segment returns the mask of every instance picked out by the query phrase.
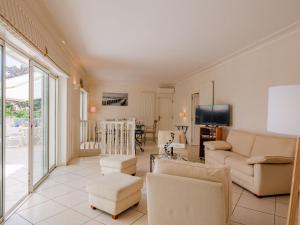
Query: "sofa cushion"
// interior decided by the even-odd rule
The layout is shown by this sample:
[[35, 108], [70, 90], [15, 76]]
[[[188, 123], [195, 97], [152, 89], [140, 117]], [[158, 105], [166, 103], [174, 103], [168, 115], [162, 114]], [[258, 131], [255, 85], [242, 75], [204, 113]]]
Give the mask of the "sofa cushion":
[[229, 166], [235, 170], [237, 170], [246, 175], [250, 176], [254, 176], [254, 169], [253, 165], [248, 165], [247, 161], [247, 158], [241, 155], [236, 154], [226, 158], [225, 161], [225, 165]]
[[103, 176], [100, 176], [99, 178], [92, 181], [87, 184], [87, 192], [96, 196], [97, 196], [114, 201], [119, 201], [123, 199], [140, 190], [143, 186], [143, 179], [139, 177], [132, 176], [127, 174], [119, 173], [114, 173]]
[[212, 150], [230, 150], [232, 148], [231, 144], [225, 141], [207, 141], [209, 142], [204, 142], [204, 145], [207, 149]]
[[293, 157], [275, 156], [252, 156], [246, 160], [248, 164], [282, 164], [291, 163], [295, 160], [294, 159]]
[[254, 142], [255, 138], [255, 134], [250, 133], [243, 131], [234, 130], [230, 130], [230, 131], [227, 138], [227, 142], [229, 142], [232, 146], [232, 151], [244, 156], [250, 156], [251, 152]]
[[225, 163], [225, 159], [230, 156], [234, 155], [236, 153], [231, 152], [231, 151], [215, 150], [206, 150], [205, 152], [206, 156], [206, 160], [207, 158], [212, 159], [215, 161], [216, 161], [222, 165], [226, 164]]
[[279, 137], [273, 136], [261, 135], [257, 135], [254, 144], [251, 156], [277, 156], [294, 157], [295, 150], [296, 146], [296, 139], [294, 138]]
[[113, 156], [108, 156], [100, 158], [100, 165], [104, 167], [108, 167], [112, 168], [121, 169], [133, 166], [135, 166], [137, 162], [137, 158], [133, 156], [119, 155], [111, 155]]

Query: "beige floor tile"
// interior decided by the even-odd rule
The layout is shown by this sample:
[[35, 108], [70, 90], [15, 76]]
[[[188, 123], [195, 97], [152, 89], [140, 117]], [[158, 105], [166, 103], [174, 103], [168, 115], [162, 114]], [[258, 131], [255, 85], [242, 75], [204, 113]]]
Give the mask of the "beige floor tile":
[[72, 210], [65, 210], [67, 211], [63, 211], [63, 212], [49, 218], [38, 223], [36, 224], [39, 225], [80, 225], [90, 220], [89, 218], [84, 216], [79, 213]]
[[285, 218], [280, 217], [276, 216], [275, 219], [275, 225], [286, 225], [287, 221], [287, 219]]
[[274, 215], [269, 215], [271, 214], [264, 213], [249, 209], [237, 206], [234, 212], [232, 217], [232, 221], [235, 222], [247, 225], [274, 225]]
[[245, 225], [240, 223], [235, 222], [230, 222], [230, 224], [228, 225]]
[[32, 193], [25, 201], [18, 210], [19, 211], [29, 208], [34, 206], [45, 202], [49, 200], [49, 199], [37, 193]]
[[141, 199], [138, 205], [139, 206], [134, 207], [134, 209], [142, 213], [147, 214], [147, 198], [146, 194], [142, 194]]
[[83, 224], [85, 225], [104, 225], [104, 224], [94, 220], [91, 220], [86, 223]]
[[237, 194], [241, 194], [243, 191], [243, 189], [239, 186], [234, 183], [232, 183], [232, 192]]
[[23, 218], [17, 214], [15, 214], [9, 218], [4, 224], [5, 225], [31, 225], [33, 224]]
[[[35, 190], [38, 191], [39, 191], [47, 189], [55, 186], [61, 184], [55, 181], [51, 178], [51, 177], [47, 179]], [[53, 173], [55, 171], [54, 169]]]
[[53, 187], [42, 190], [39, 190], [36, 192], [46, 197], [47, 198], [51, 199], [57, 197], [71, 192], [77, 190], [75, 189], [63, 184], [58, 184], [60, 185], [56, 185]]
[[136, 221], [137, 222], [132, 223], [132, 225], [148, 225], [147, 215], [145, 215], [143, 216]]
[[66, 208], [55, 202], [50, 200], [50, 201], [32, 207], [28, 209], [23, 210], [17, 213], [21, 216], [32, 223], [36, 223], [55, 215], [65, 210]]
[[88, 197], [87, 193], [80, 191], [73, 191], [75, 192], [68, 193], [64, 195], [54, 198], [53, 200], [67, 207], [72, 207], [76, 205], [77, 205], [82, 202], [87, 201]]
[[113, 220], [109, 214], [105, 213], [100, 214], [99, 216], [94, 219], [95, 220], [99, 222], [103, 223], [107, 225], [127, 225], [131, 224], [136, 221], [144, 215], [144, 214], [141, 213], [132, 208], [130, 208], [130, 209], [120, 214], [118, 219], [117, 220]]
[[289, 195], [286, 195], [282, 196], [276, 196], [276, 202], [284, 203], [285, 204], [289, 204], [290, 196]]
[[241, 196], [241, 193], [239, 194], [235, 192], [233, 192], [232, 195], [232, 208], [233, 210], [236, 206]]
[[243, 192], [241, 197], [237, 205], [240, 206], [258, 211], [267, 213], [272, 214], [274, 214], [275, 210], [275, 201], [268, 200], [263, 198], [258, 198], [253, 195], [245, 194], [245, 192]]
[[286, 218], [287, 217], [288, 209], [288, 204], [279, 202], [276, 202], [276, 213], [274, 213], [278, 216]]
[[96, 209], [97, 210], [91, 209], [89, 202], [88, 204], [88, 201], [84, 201], [86, 202], [83, 202], [79, 204], [72, 207], [72, 209], [92, 219], [96, 218], [98, 216], [102, 213], [101, 211]]

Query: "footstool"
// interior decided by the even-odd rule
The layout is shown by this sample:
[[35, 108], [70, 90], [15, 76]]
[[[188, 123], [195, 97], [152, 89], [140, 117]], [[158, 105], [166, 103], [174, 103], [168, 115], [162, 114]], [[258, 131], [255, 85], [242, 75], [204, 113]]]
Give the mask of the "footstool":
[[108, 156], [100, 158], [100, 162], [101, 172], [104, 174], [112, 173], [116, 172], [129, 174], [134, 175], [135, 175], [136, 171], [136, 168], [137, 158], [133, 156], [125, 156], [119, 155], [115, 155], [113, 156]]
[[133, 176], [127, 174], [119, 173], [112, 173], [100, 177], [92, 182], [88, 183], [87, 187], [87, 191], [89, 195], [89, 202], [92, 209], [99, 209], [108, 213], [111, 214], [113, 219], [117, 219], [119, 214], [129, 208], [133, 206], [138, 204], [141, 198], [141, 190], [143, 186], [143, 182], [142, 178]]

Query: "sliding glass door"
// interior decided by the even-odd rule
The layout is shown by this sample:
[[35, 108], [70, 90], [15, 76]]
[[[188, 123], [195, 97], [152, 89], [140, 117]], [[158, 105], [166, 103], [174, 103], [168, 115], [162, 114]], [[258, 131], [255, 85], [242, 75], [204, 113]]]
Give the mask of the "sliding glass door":
[[28, 174], [29, 136], [29, 59], [20, 53], [6, 45], [5, 63], [6, 61], [5, 88], [5, 157], [5, 212], [7, 213], [17, 205], [28, 193]]
[[0, 38], [0, 224], [3, 216], [8, 214], [28, 195], [29, 191], [34, 189], [56, 165], [56, 152], [57, 130], [56, 126], [57, 114], [57, 85], [56, 78], [51, 75], [47, 70], [33, 62], [31, 64], [28, 57], [11, 47], [4, 45]]
[[36, 186], [48, 172], [49, 166], [49, 110], [49, 78], [48, 74], [38, 67], [33, 65], [32, 70], [32, 83], [33, 87], [32, 102], [33, 107], [32, 114], [32, 138], [33, 172], [33, 186]]

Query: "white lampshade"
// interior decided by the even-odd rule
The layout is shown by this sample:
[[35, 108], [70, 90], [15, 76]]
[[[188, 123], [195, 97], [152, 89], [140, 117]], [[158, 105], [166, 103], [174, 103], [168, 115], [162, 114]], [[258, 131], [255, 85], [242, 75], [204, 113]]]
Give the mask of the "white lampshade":
[[269, 88], [268, 111], [268, 123], [267, 127], [268, 131], [284, 134], [291, 135], [300, 136], [300, 85], [289, 85], [287, 86], [278, 86]]

